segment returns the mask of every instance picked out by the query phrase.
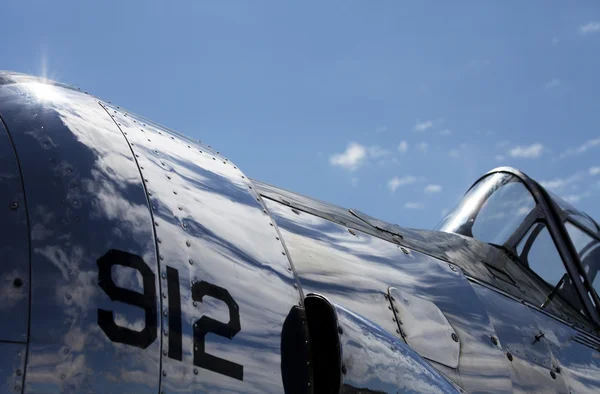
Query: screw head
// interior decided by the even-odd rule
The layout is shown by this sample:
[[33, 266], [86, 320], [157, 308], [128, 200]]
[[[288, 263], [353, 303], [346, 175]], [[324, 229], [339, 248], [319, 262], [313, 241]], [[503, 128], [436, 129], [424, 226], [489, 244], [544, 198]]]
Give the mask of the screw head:
[[18, 207], [18, 202], [15, 201], [10, 204], [10, 209], [12, 210], [16, 210]]
[[458, 336], [454, 333], [452, 333], [451, 336], [453, 340], [453, 341], [458, 342]]

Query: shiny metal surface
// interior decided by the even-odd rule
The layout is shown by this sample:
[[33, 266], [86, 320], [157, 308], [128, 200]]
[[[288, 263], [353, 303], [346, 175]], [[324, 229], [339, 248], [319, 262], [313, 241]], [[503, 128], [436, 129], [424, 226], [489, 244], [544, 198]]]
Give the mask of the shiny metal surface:
[[543, 337], [538, 337], [542, 332], [534, 318], [530, 309], [522, 304], [499, 293], [477, 284], [473, 284], [474, 289], [481, 300], [484, 304], [501, 343], [506, 352], [510, 352], [514, 356], [522, 358], [532, 364], [538, 364], [546, 368], [551, 368], [552, 364], [551, 356], [549, 350]]
[[571, 393], [592, 393], [600, 391], [600, 340], [574, 329], [539, 311], [532, 310], [533, 315], [544, 335], [545, 340], [553, 356], [554, 369], [559, 371]]
[[[283, 392], [280, 346], [283, 324], [292, 307], [301, 301], [289, 260], [275, 225], [249, 181], [233, 163], [205, 146], [183, 139], [167, 130], [107, 104], [103, 104], [127, 139], [138, 163], [148, 192], [153, 216], [159, 257], [162, 307], [161, 320], [162, 356], [161, 393], [210, 392], [218, 389], [230, 392]], [[230, 304], [210, 293], [201, 293], [200, 286], [206, 283], [224, 290], [230, 295]], [[217, 330], [204, 334], [199, 331], [209, 324], [216, 325], [229, 322], [232, 328], [237, 315], [237, 327], [228, 333]], [[180, 303], [180, 310], [174, 320], [181, 325], [173, 330], [173, 312], [166, 306]], [[179, 296], [170, 291], [174, 285], [179, 288]], [[176, 270], [177, 275], [169, 277], [168, 268]]]
[[335, 305], [339, 327], [341, 328], [340, 338], [342, 346], [343, 378], [343, 385], [341, 393], [458, 393], [463, 392], [426, 362], [413, 350], [402, 341], [374, 323], [354, 313], [339, 305]]
[[8, 134], [0, 119], [0, 240], [0, 303], [0, 341], [26, 342], [27, 338], [29, 311], [29, 243], [26, 207], [18, 163]]
[[483, 305], [467, 280], [458, 267], [411, 250], [405, 253], [396, 245], [360, 231], [349, 232], [346, 227], [304, 212], [296, 213], [284, 205], [267, 199], [267, 207], [278, 223], [294, 263], [305, 293], [312, 292], [322, 294], [333, 302], [374, 323], [400, 340], [401, 336], [388, 300], [383, 296], [391, 286], [434, 303], [444, 314], [456, 333], [461, 344], [458, 368], [454, 369], [435, 363], [431, 364], [469, 392], [510, 392], [512, 388], [510, 370], [500, 346], [494, 344], [491, 339], [496, 334]]
[[389, 293], [391, 302], [401, 334], [410, 347], [425, 358], [453, 368], [458, 367], [460, 348], [460, 340], [444, 315], [436, 305], [432, 302], [396, 288], [390, 286]]
[[[111, 299], [99, 286], [99, 259], [112, 249], [131, 253], [145, 260], [150, 275], [159, 277], [150, 213], [138, 168], [122, 134], [104, 110], [89, 96], [59, 87], [35, 83], [3, 85], [0, 89], [0, 111], [12, 138], [21, 164], [31, 228], [31, 322], [24, 393], [67, 393], [100, 392], [156, 393], [159, 387], [160, 365], [160, 340], [141, 348], [111, 341], [98, 324], [99, 310], [112, 311], [119, 326], [135, 330], [144, 329], [144, 310]], [[151, 284], [152, 289], [145, 287], [139, 273], [130, 269], [121, 275], [113, 274], [118, 285], [137, 292], [153, 290], [158, 294], [158, 280]], [[149, 317], [156, 319], [160, 308], [156, 298]], [[155, 326], [153, 334], [156, 338], [159, 329]]]
[[23, 388], [23, 382], [25, 366], [26, 344], [14, 343], [0, 342], [0, 392], [8, 394], [11, 393], [21, 393]]

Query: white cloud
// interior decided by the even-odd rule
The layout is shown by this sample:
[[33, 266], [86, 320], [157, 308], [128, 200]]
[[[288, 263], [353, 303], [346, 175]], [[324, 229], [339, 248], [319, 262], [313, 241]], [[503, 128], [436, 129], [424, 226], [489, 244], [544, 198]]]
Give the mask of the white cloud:
[[561, 80], [557, 78], [552, 78], [551, 80], [547, 81], [544, 85], [546, 89], [550, 89], [559, 87], [561, 84]]
[[393, 192], [395, 192], [399, 187], [414, 183], [417, 181], [417, 178], [411, 175], [408, 175], [401, 178], [397, 177], [398, 176], [391, 178], [388, 182], [388, 188]]
[[397, 149], [400, 153], [404, 153], [407, 152], [408, 148], [408, 144], [406, 140], [402, 140], [399, 144]]
[[408, 202], [404, 204], [404, 208], [407, 209], [424, 209], [424, 204], [416, 202]]
[[503, 161], [505, 160], [505, 156], [503, 155], [496, 155], [495, 158], [496, 161]]
[[434, 124], [432, 120], [428, 120], [424, 121], [418, 121], [415, 125], [413, 129], [414, 132], [423, 132], [432, 127], [433, 127]]
[[545, 181], [541, 181], [540, 184], [544, 187], [552, 190], [557, 192], [563, 190], [568, 186], [572, 185], [583, 178], [583, 174], [580, 172], [565, 178], [556, 178], [551, 180]]
[[417, 148], [419, 151], [424, 153], [425, 152], [428, 150], [429, 144], [425, 142], [422, 142], [417, 145]]
[[384, 133], [388, 131], [388, 127], [385, 125], [380, 125], [379, 127], [378, 125], [375, 131], [376, 134], [380, 134]]
[[430, 184], [425, 187], [424, 192], [429, 194], [438, 193], [442, 191], [442, 186], [437, 184]]
[[350, 171], [353, 171], [357, 169], [363, 164], [366, 159], [367, 155], [367, 151], [365, 147], [355, 142], [351, 142], [345, 152], [332, 155], [329, 160], [331, 165], [338, 166]]
[[580, 194], [563, 195], [561, 197], [566, 201], [572, 204], [574, 204], [578, 202], [583, 198], [589, 197], [591, 194], [588, 192]]
[[368, 154], [370, 157], [377, 158], [383, 157], [389, 155], [389, 151], [377, 145], [374, 145], [368, 148]]
[[590, 167], [589, 170], [589, 174], [592, 175], [600, 175], [600, 167]]
[[570, 148], [568, 149], [560, 155], [560, 160], [569, 156], [581, 154], [594, 147], [600, 145], [600, 138], [598, 138], [596, 139], [589, 140], [585, 142], [580, 146], [576, 148]]
[[452, 134], [451, 130], [447, 129], [445, 129], [441, 130], [438, 134], [441, 136], [447, 136], [452, 135]]
[[529, 146], [517, 146], [513, 148], [509, 151], [509, 156], [517, 158], [536, 158], [541, 155], [544, 148], [542, 144], [539, 143], [535, 143]]
[[582, 35], [587, 35], [595, 33], [600, 32], [600, 22], [596, 21], [592, 21], [579, 27], [579, 33]]
[[452, 149], [451, 151], [450, 149], [449, 156], [452, 158], [460, 158], [461, 156], [461, 152], [457, 149]]

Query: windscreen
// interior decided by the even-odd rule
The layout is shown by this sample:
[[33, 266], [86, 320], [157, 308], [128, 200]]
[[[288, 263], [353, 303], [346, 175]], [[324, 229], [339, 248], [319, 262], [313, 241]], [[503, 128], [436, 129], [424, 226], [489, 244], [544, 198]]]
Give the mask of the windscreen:
[[536, 204], [534, 199], [522, 182], [516, 177], [507, 173], [496, 173], [483, 178], [474, 186], [470, 190], [451, 212], [441, 222], [435, 229], [439, 231], [450, 232], [472, 237], [482, 241], [497, 245], [503, 245], [521, 224], [527, 215], [534, 209]]

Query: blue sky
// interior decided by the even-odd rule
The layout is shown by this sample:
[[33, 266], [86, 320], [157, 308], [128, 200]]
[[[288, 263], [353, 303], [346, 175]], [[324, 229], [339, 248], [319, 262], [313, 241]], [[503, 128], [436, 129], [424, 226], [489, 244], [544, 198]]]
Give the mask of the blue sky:
[[600, 6], [596, 1], [568, 2], [533, 1], [444, 3], [423, 1], [337, 2], [168, 2], [135, 1], [54, 3], [9, 0], [3, 3], [0, 30], [0, 68], [45, 76], [76, 86], [216, 147], [250, 176], [298, 192], [359, 210], [403, 226], [433, 228], [477, 177], [495, 167], [508, 164], [522, 170], [600, 220], [600, 46]]

